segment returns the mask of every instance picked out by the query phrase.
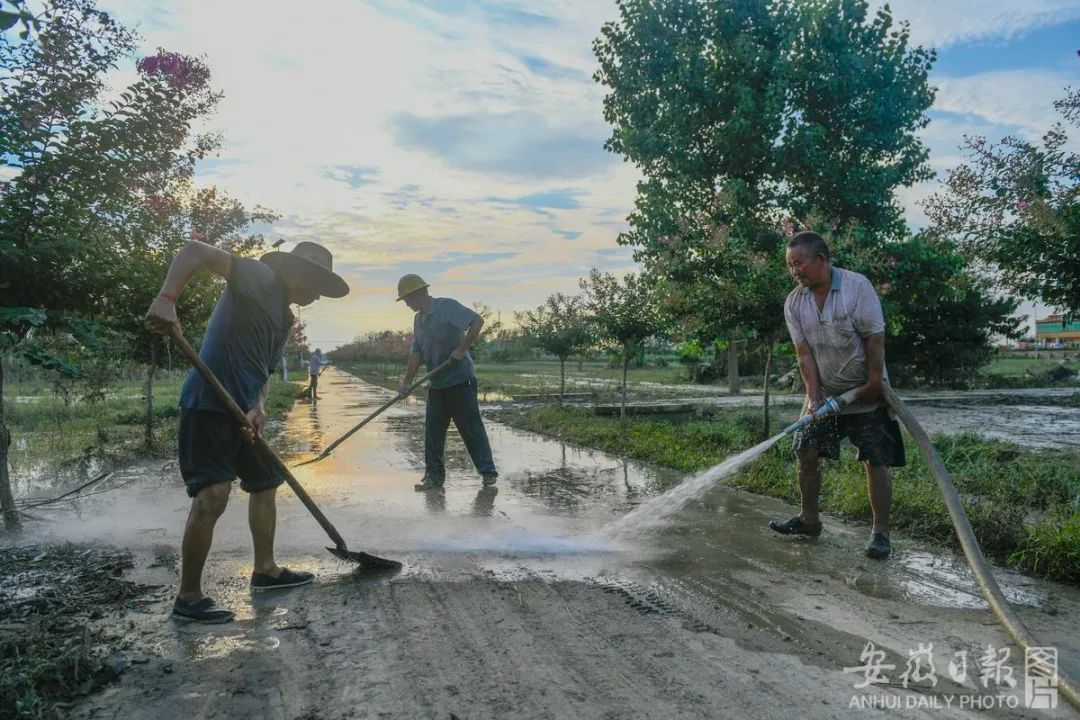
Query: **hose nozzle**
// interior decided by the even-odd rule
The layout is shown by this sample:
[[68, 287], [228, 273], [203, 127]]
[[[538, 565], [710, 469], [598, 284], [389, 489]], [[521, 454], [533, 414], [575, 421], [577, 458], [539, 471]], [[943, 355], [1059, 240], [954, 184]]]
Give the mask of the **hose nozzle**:
[[859, 388], [855, 388], [839, 396], [832, 396], [827, 399], [815, 410], [804, 415], [784, 430], [784, 435], [789, 435], [806, 426], [818, 420], [831, 415], [839, 414], [843, 407], [853, 402]]

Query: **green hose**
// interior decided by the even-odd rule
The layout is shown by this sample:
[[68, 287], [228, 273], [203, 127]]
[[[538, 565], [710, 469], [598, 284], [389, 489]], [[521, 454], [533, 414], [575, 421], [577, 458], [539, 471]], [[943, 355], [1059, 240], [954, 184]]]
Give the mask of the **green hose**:
[[[948, 472], [924, 430], [901, 399], [887, 384], [882, 390], [887, 402], [894, 412], [900, 418], [926, 458], [942, 493], [954, 527], [964, 553], [979, 586], [992, 611], [1004, 628], [1020, 646], [1026, 650], [1040, 646], [1009, 604], [996, 581], [975, 537], [959, 497]], [[1080, 710], [1080, 696], [1073, 681], [1057, 668], [1058, 690], [1075, 709]], [[1053, 669], [1043, 665], [1042, 670], [1052, 677]]]

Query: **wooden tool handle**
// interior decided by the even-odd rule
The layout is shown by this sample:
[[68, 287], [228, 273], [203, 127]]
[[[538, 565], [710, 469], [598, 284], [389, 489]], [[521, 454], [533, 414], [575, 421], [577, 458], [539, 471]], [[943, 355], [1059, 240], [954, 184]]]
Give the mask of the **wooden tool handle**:
[[[188, 343], [178, 328], [174, 326], [170, 329], [170, 336], [181, 352], [192, 363], [203, 378], [211, 387], [236, 421], [244, 427], [254, 430], [246, 414], [238, 405], [211, 370]], [[283, 474], [286, 482], [338, 548], [347, 549], [346, 542], [291, 473], [288, 468], [260, 434], [254, 441], [260, 450], [273, 460]]]

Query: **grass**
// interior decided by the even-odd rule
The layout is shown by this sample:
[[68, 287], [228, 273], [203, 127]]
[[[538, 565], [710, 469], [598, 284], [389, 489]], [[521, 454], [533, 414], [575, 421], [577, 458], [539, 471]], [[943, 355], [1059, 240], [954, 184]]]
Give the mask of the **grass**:
[[[1027, 451], [1007, 443], [988, 441], [973, 435], [936, 436], [934, 442], [961, 495], [971, 524], [984, 551], [997, 559], [1043, 577], [1080, 583], [1080, 451]], [[760, 412], [752, 409], [729, 409], [711, 419], [678, 422], [632, 418], [626, 422], [594, 415], [585, 408], [545, 406], [523, 410], [501, 412], [500, 419], [518, 427], [557, 437], [578, 444], [690, 472], [706, 469], [760, 440]], [[908, 466], [894, 471], [893, 527], [915, 537], [944, 545], [957, 545], [951, 522], [933, 477], [913, 441], [907, 438]], [[868, 522], [872, 516], [866, 491], [864, 470], [847, 445], [840, 463], [826, 463], [821, 506], [830, 514]], [[776, 448], [729, 480], [734, 486], [797, 504], [799, 499], [790, 441], [782, 441]]]
[[[176, 372], [154, 382], [152, 443], [148, 451], [145, 441], [145, 387], [143, 382], [133, 380], [117, 383], [102, 401], [92, 402], [74, 400], [68, 404], [39, 383], [5, 385], [5, 398], [33, 398], [33, 400], [5, 401], [5, 419], [12, 436], [10, 451], [11, 473], [15, 486], [32, 478], [82, 471], [94, 465], [116, 465], [143, 456], [170, 456], [175, 454], [179, 412], [178, 401], [184, 375]], [[282, 382], [279, 375], [272, 379], [267, 404], [268, 413], [274, 418], [291, 408], [299, 386], [293, 382], [301, 379], [301, 372], [290, 374], [290, 383]]]

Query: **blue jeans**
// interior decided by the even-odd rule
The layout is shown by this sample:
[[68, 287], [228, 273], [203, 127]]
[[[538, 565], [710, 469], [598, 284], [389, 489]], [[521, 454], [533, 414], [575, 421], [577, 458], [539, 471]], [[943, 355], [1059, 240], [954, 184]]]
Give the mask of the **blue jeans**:
[[477, 399], [477, 382], [473, 379], [465, 383], [442, 389], [429, 389], [426, 410], [425, 433], [425, 476], [436, 481], [443, 481], [445, 477], [445, 444], [447, 431], [452, 420], [460, 433], [469, 455], [480, 474], [497, 474], [493, 460], [490, 444], [482, 420]]

